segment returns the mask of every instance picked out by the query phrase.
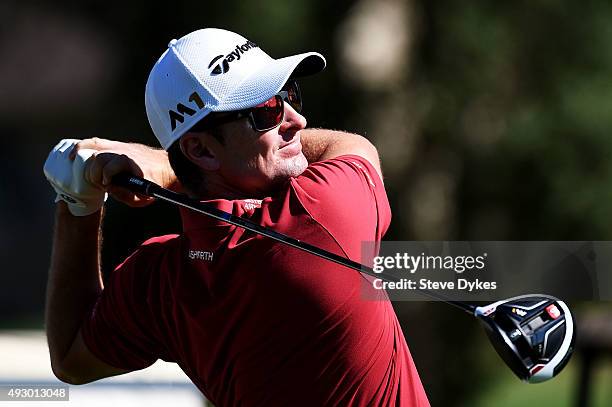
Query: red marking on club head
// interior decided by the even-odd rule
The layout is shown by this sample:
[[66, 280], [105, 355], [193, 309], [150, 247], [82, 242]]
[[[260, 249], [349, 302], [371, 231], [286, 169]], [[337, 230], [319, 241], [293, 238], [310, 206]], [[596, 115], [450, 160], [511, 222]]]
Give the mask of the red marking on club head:
[[542, 364], [537, 364], [539, 365], [535, 365], [530, 371], [530, 374], [533, 375], [534, 375], [546, 366]]
[[558, 308], [555, 304], [548, 305], [545, 309], [548, 314], [552, 319], [556, 319], [560, 317], [561, 313]]

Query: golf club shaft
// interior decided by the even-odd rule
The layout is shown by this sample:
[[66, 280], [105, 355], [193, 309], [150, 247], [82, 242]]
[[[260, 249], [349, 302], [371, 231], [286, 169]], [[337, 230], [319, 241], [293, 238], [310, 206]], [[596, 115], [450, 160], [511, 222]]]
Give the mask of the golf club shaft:
[[[179, 205], [233, 225], [267, 237], [290, 246], [352, 269], [388, 282], [397, 282], [401, 280], [397, 277], [389, 274], [375, 272], [372, 268], [283, 234], [262, 226], [251, 221], [220, 210], [207, 203], [201, 202], [184, 195], [171, 191], [143, 178], [124, 173], [114, 176], [112, 181], [114, 185], [126, 188], [133, 192], [143, 195], [156, 198]], [[428, 290], [419, 289], [419, 292], [429, 297], [452, 305], [474, 316], [475, 306], [463, 302], [451, 300], [445, 296]]]

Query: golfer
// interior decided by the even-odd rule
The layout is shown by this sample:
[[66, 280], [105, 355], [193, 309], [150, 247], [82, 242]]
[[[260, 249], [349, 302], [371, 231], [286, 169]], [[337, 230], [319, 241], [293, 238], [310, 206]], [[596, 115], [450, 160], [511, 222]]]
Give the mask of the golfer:
[[324, 57], [312, 52], [273, 60], [256, 44], [235, 33], [217, 29], [201, 29], [171, 42], [150, 72], [144, 97], [149, 123], [164, 150], [103, 139], [63, 140], [49, 153], [44, 172], [59, 195], [47, 297], [46, 327], [53, 370], [58, 378], [74, 385], [146, 368], [159, 359], [177, 363], [205, 396], [217, 406], [429, 406], [428, 401], [396, 316], [384, 292], [375, 290], [363, 274], [207, 216], [181, 208], [183, 233], [149, 239], [113, 271], [106, 286], [102, 287], [99, 263], [101, 214], [106, 192], [133, 206], [145, 205], [150, 201], [111, 185], [112, 176], [126, 171], [188, 194], [217, 208], [358, 262], [362, 257], [362, 242], [380, 242], [389, 225], [391, 215], [375, 147], [363, 137], [343, 132], [306, 128], [306, 119], [300, 114], [302, 102], [296, 78], [317, 73], [325, 67]]

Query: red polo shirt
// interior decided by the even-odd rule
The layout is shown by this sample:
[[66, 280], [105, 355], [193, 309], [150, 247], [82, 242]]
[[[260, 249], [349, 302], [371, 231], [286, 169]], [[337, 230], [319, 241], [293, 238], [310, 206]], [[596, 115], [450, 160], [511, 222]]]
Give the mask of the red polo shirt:
[[[191, 211], [182, 211], [184, 234], [150, 239], [115, 270], [91, 314], [82, 326], [83, 337], [90, 350], [101, 360], [115, 367], [132, 370], [147, 367], [159, 358], [177, 363], [205, 395], [217, 406], [373, 406], [429, 406], [427, 399], [394, 311], [384, 292], [374, 290], [358, 272]], [[359, 262], [362, 241], [380, 241], [390, 222], [390, 209], [382, 182], [370, 162], [358, 156], [347, 155], [313, 164], [275, 196], [263, 200], [209, 201], [218, 208]], [[381, 301], [370, 300], [377, 295]]]

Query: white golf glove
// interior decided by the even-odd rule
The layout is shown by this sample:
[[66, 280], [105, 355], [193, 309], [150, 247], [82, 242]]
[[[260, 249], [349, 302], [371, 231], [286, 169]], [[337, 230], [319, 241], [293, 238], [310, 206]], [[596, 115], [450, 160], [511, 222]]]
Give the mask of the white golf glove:
[[44, 165], [44, 172], [47, 179], [57, 193], [56, 202], [62, 200], [66, 202], [71, 213], [75, 216], [84, 216], [89, 215], [99, 210], [103, 205], [108, 195], [102, 190], [88, 183], [84, 178], [85, 163], [95, 152], [95, 150], [87, 149], [83, 149], [78, 151], [74, 160], [71, 160], [69, 156], [74, 147], [80, 140], [70, 139], [64, 139], [57, 144], [49, 154]]

